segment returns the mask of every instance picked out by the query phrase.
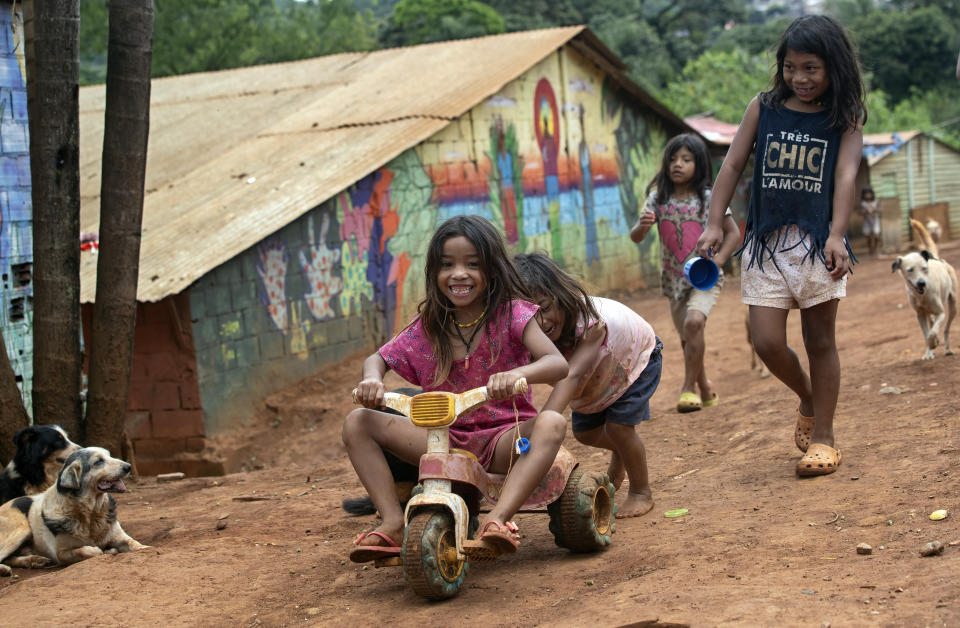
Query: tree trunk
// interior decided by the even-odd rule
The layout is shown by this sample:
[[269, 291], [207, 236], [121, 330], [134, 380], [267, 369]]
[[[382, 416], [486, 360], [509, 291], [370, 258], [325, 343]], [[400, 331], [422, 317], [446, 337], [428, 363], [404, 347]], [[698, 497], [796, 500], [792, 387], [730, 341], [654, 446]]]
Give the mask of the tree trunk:
[[16, 376], [10, 364], [2, 334], [0, 332], [0, 467], [5, 466], [6, 462], [12, 459], [14, 452], [13, 437], [16, 432], [29, 424], [29, 418], [23, 405], [20, 391], [16, 383]]
[[128, 398], [137, 302], [137, 291], [146, 159], [149, 127], [150, 79], [154, 14], [152, 0], [111, 0], [109, 4], [109, 45], [108, 50], [100, 218], [100, 244], [97, 273], [97, 291], [93, 314], [87, 414], [87, 440], [120, 456], [125, 441], [124, 430]]
[[79, 235], [79, 138], [78, 59], [79, 0], [41, 0], [24, 2], [33, 219], [34, 265], [34, 359], [33, 410], [35, 423], [60, 423], [72, 437], [82, 441], [80, 388], [82, 370], [80, 344], [79, 265], [80, 260]]

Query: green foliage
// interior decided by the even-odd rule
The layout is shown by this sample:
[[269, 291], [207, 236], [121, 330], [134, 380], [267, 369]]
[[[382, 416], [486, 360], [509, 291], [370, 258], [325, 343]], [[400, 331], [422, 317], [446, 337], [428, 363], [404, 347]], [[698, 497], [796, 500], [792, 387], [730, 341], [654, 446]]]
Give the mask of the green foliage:
[[492, 8], [484, 3], [473, 0], [401, 0], [394, 8], [394, 13], [380, 33], [380, 43], [386, 46], [412, 45], [433, 42], [469, 38], [505, 32], [505, 24], [503, 18]]
[[[372, 18], [356, 13], [351, 0], [310, 0], [294, 2], [274, 2], [270, 0], [156, 0], [152, 73], [154, 77], [231, 68], [301, 59], [340, 52], [368, 50], [374, 47]], [[80, 42], [81, 78], [84, 83], [101, 82], [105, 74], [108, 25], [106, 8], [107, 0], [88, 0], [82, 4]]]
[[860, 49], [861, 58], [865, 68], [873, 73], [872, 87], [886, 92], [895, 103], [908, 97], [912, 86], [931, 89], [955, 80], [953, 63], [958, 45], [957, 28], [939, 7], [929, 6], [906, 12], [883, 10], [875, 10], [854, 22], [852, 26]]
[[769, 88], [773, 59], [759, 55], [749, 55], [740, 49], [729, 52], [707, 52], [686, 64], [680, 80], [673, 82], [658, 94], [659, 99], [678, 115], [684, 117], [700, 113], [708, 113], [719, 120], [738, 125], [748, 102], [760, 92]]
[[584, 18], [575, 7], [575, 0], [487, 0], [483, 3], [488, 5], [504, 18], [506, 31], [510, 32], [580, 24], [584, 22]]

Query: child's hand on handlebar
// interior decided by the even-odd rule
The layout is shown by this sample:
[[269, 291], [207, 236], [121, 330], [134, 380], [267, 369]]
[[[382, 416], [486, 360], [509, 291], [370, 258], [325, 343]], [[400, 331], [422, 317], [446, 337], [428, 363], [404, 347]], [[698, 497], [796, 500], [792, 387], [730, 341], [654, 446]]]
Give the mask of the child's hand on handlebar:
[[516, 382], [520, 380], [522, 376], [512, 371], [506, 371], [491, 375], [486, 386], [488, 394], [492, 400], [503, 400], [511, 398], [515, 395], [515, 388]]
[[375, 378], [366, 378], [359, 383], [356, 390], [356, 402], [368, 408], [376, 409], [383, 405], [383, 396], [386, 391], [382, 380]]

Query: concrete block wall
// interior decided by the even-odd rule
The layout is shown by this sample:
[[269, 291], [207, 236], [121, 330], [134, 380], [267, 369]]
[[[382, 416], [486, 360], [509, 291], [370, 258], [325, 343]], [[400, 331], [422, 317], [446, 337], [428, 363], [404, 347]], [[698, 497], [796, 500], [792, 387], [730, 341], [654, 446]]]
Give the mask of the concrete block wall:
[[32, 209], [29, 149], [29, 136], [23, 56], [23, 30], [19, 7], [13, 12], [9, 2], [0, 1], [0, 327], [9, 360], [17, 378], [27, 410], [31, 413], [33, 346]]

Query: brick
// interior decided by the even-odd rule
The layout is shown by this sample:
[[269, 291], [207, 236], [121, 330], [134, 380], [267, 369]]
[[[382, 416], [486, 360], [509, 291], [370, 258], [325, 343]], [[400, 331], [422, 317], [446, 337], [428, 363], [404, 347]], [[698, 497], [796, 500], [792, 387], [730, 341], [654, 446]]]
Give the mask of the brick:
[[158, 324], [169, 325], [169, 312], [168, 307], [165, 301], [154, 303], [143, 303], [139, 305], [138, 312], [142, 317], [137, 323]]
[[194, 336], [197, 350], [215, 347], [219, 344], [219, 338], [216, 319], [209, 316], [204, 318], [199, 319], [199, 323], [194, 325]]
[[219, 315], [230, 312], [231, 308], [230, 289], [229, 285], [219, 283], [207, 294], [207, 308], [208, 312]]
[[169, 323], [166, 322], [162, 323], [146, 323], [137, 325], [135, 329], [134, 340], [134, 349], [135, 353], [140, 353], [147, 354], [164, 352], [174, 350], [178, 348], [172, 336]]
[[175, 358], [175, 354], [168, 351], [144, 355], [143, 358], [145, 362], [147, 378], [155, 382], [178, 382], [180, 378], [180, 374]]
[[348, 322], [349, 332], [349, 339], [352, 340], [360, 339], [364, 337], [364, 321], [362, 316], [351, 316]]
[[168, 439], [170, 438], [151, 438], [147, 439], [139, 439], [133, 440], [134, 449], [137, 457], [138, 467], [141, 460], [152, 460], [170, 458], [186, 450], [186, 439], [182, 438]]
[[244, 328], [242, 314], [231, 312], [217, 316], [217, 326], [219, 341], [222, 342], [241, 339], [247, 334]]
[[206, 303], [203, 290], [195, 287], [189, 291], [191, 316], [194, 323], [203, 319], [206, 317]]
[[284, 348], [285, 344], [283, 335], [278, 331], [269, 331], [258, 336], [260, 345], [260, 353], [262, 361], [271, 360], [284, 356]]
[[153, 436], [159, 438], [172, 438], [196, 436], [204, 436], [203, 410], [171, 410], [169, 411], [157, 411], [152, 414]]
[[153, 399], [153, 384], [148, 381], [143, 382], [130, 383], [128, 396], [128, 410], [150, 410]]
[[152, 427], [151, 416], [149, 411], [139, 411], [137, 412], [128, 412], [126, 416], [125, 427], [128, 437], [132, 440], [150, 438], [153, 436]]
[[2, 151], [6, 153], [27, 152], [29, 148], [29, 144], [25, 125], [21, 123], [5, 123], [0, 126], [0, 142], [2, 142]]
[[254, 365], [260, 363], [260, 354], [259, 345], [257, 337], [250, 337], [242, 339], [235, 343], [235, 348], [238, 366], [242, 368]]
[[175, 410], [181, 408], [180, 389], [179, 384], [174, 382], [157, 382], [153, 388], [152, 403], [150, 407], [153, 411], [162, 410]]
[[252, 308], [259, 304], [257, 291], [258, 292], [257, 284], [252, 281], [240, 281], [230, 286], [232, 307], [234, 312], [238, 312]]
[[239, 283], [242, 278], [242, 265], [237, 261], [231, 260], [216, 268], [214, 272], [218, 284], [232, 284]]
[[202, 404], [198, 382], [195, 374], [191, 369], [180, 383], [180, 400], [182, 409], [202, 409]]
[[207, 442], [205, 438], [201, 437], [190, 437], [186, 439], [186, 451], [192, 453], [197, 453], [202, 451], [206, 448]]

